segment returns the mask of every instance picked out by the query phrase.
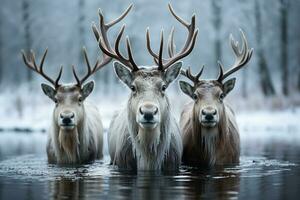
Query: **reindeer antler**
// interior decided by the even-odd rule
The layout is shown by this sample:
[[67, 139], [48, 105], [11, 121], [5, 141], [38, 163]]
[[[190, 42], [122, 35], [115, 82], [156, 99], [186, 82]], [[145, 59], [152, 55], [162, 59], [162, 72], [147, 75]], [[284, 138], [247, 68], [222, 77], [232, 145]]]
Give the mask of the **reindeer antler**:
[[200, 80], [199, 79], [202, 74], [204, 69], [204, 65], [203, 65], [200, 71], [195, 75], [196, 76], [192, 75], [190, 67], [189, 66], [187, 70], [183, 70], [182, 68], [181, 73], [181, 74], [185, 76], [194, 83], [195, 86], [198, 82], [199, 83]]
[[83, 52], [86, 64], [87, 64], [87, 68], [88, 70], [85, 76], [80, 79], [79, 79], [75, 69], [74, 65], [72, 65], [72, 71], [75, 78], [77, 82], [77, 85], [80, 86], [93, 74], [100, 69], [110, 62], [112, 59], [112, 58], [104, 54], [103, 53], [103, 58], [101, 62], [99, 62], [98, 58], [93, 68], [91, 67], [90, 62], [88, 57], [87, 52], [85, 47], [83, 47]]
[[247, 40], [242, 30], [240, 28], [240, 31], [242, 35], [242, 40], [243, 46], [241, 52], [240, 50], [238, 42], [234, 40], [234, 39], [231, 33], [230, 38], [230, 43], [236, 58], [235, 62], [231, 68], [224, 73], [224, 68], [221, 62], [220, 61], [218, 62], [219, 70], [219, 75], [217, 79], [220, 83], [221, 82], [230, 75], [237, 71], [247, 64], [249, 61], [251, 57], [253, 52], [253, 48], [249, 49], [248, 46]]
[[40, 63], [38, 67], [35, 60], [35, 55], [33, 51], [34, 50], [31, 50], [29, 56], [28, 54], [27, 58], [24, 50], [21, 51], [23, 60], [27, 67], [32, 70], [44, 77], [44, 78], [52, 84], [55, 88], [59, 87], [59, 81], [61, 77], [63, 68], [63, 66], [61, 66], [60, 70], [56, 79], [55, 80], [51, 78], [47, 75], [45, 74], [43, 70], [43, 66], [48, 50], [49, 49], [46, 49], [43, 55]]
[[174, 63], [190, 54], [194, 47], [196, 39], [198, 33], [198, 29], [195, 30], [195, 15], [193, 15], [191, 19], [191, 23], [189, 23], [185, 21], [177, 15], [170, 4], [168, 4], [168, 7], [171, 13], [182, 25], [186, 27], [188, 31], [188, 35], [184, 45], [182, 49], [176, 54], [175, 51], [175, 47], [173, 39], [174, 31], [174, 27], [172, 30], [170, 36], [168, 47], [169, 59], [164, 59], [162, 55], [163, 53], [163, 31], [161, 34], [160, 46], [159, 50], [159, 54], [154, 53], [152, 49], [151, 50], [150, 39], [150, 35], [149, 30], [148, 28], [146, 32], [147, 48], [149, 52], [154, 58], [155, 63], [158, 64], [158, 69], [160, 70], [164, 70], [171, 66]]
[[94, 34], [99, 44], [100, 49], [104, 52], [103, 53], [109, 56], [118, 60], [124, 64], [132, 69], [132, 71], [137, 71], [138, 67], [135, 62], [133, 58], [130, 42], [128, 37], [126, 37], [126, 44], [127, 48], [128, 58], [125, 58], [121, 53], [119, 49], [119, 45], [124, 31], [125, 29], [125, 25], [122, 26], [115, 42], [114, 51], [112, 48], [108, 40], [107, 33], [108, 29], [123, 19], [129, 12], [133, 6], [132, 3], [121, 16], [112, 22], [105, 24], [104, 21], [104, 17], [101, 11], [99, 9], [99, 16], [100, 22], [99, 20], [100, 28], [100, 32], [94, 23], [92, 27]]

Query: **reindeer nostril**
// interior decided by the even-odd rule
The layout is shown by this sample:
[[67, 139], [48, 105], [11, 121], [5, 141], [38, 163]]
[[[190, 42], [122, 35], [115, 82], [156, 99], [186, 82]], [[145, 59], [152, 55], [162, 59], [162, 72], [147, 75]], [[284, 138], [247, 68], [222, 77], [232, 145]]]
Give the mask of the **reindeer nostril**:
[[216, 115], [217, 114], [217, 110], [214, 110], [213, 115]]
[[62, 122], [64, 122], [62, 123], [67, 125], [71, 123], [71, 119], [69, 118], [63, 118]]
[[142, 114], [144, 114], [142, 110], [142, 107], [140, 107], [139, 110], [140, 114], [144, 115]]
[[75, 115], [73, 112], [70, 116], [71, 120], [72, 119], [76, 116]]
[[61, 112], [60, 114], [60, 118], [63, 119], [64, 117]]
[[205, 115], [206, 113], [204, 109], [202, 109], [201, 112], [202, 115]]
[[153, 119], [154, 117], [152, 113], [145, 113], [144, 115], [144, 119], [148, 121], [154, 120]]
[[205, 114], [205, 119], [209, 121], [214, 119], [214, 116], [211, 114], [207, 114], [206, 116]]
[[156, 106], [155, 108], [154, 114], [155, 116], [158, 112], [158, 108]]

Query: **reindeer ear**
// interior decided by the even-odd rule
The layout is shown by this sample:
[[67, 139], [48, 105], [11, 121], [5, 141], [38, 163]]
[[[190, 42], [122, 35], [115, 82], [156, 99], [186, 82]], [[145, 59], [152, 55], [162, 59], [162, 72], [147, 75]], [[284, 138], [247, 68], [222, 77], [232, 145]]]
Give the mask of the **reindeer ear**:
[[180, 70], [182, 66], [182, 62], [176, 62], [176, 63], [172, 65], [166, 70], [164, 74], [164, 78], [167, 84], [169, 84], [177, 78], [180, 72]]
[[56, 93], [56, 90], [52, 87], [46, 84], [42, 83], [41, 86], [42, 89], [45, 95], [46, 95], [55, 102], [56, 101], [55, 97]]
[[193, 98], [194, 91], [193, 86], [192, 86], [188, 83], [184, 81], [179, 81], [179, 83], [181, 91], [192, 98]]
[[120, 80], [124, 83], [129, 87], [131, 86], [133, 80], [133, 76], [130, 70], [125, 66], [121, 63], [117, 61], [116, 60], [113, 64], [114, 66], [115, 72]]
[[94, 81], [91, 81], [87, 83], [82, 87], [81, 92], [82, 92], [82, 96], [83, 100], [90, 95], [91, 91], [92, 92], [94, 88]]
[[228, 80], [224, 83], [223, 84], [223, 91], [226, 96], [234, 87], [235, 85], [236, 78], [232, 78]]

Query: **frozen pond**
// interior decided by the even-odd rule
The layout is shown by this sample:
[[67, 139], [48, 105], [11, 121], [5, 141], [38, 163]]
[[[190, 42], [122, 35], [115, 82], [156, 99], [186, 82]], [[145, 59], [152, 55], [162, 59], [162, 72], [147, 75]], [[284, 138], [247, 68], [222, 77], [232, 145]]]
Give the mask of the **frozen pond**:
[[60, 167], [47, 164], [45, 149], [46, 133], [0, 133], [0, 199], [84, 199], [177, 199], [206, 198], [213, 199], [217, 198], [232, 199], [293, 199], [300, 195], [300, 134], [296, 128], [291, 128], [273, 129], [268, 128], [255, 130], [242, 128], [241, 139], [242, 153], [240, 165], [236, 166], [228, 166], [211, 170], [181, 167], [180, 172], [176, 174], [157, 174], [141, 173], [137, 174], [126, 171], [120, 171], [109, 165], [109, 158], [107, 154], [103, 161], [98, 161], [93, 164], [74, 167]]

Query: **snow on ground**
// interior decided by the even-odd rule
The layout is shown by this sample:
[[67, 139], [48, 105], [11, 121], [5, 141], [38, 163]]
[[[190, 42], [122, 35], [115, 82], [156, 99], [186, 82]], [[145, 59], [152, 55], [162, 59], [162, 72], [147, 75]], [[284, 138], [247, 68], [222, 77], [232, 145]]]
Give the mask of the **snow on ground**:
[[[14, 93], [8, 92], [0, 94], [0, 103], [1, 107], [0, 112], [0, 129], [4, 130], [17, 128], [24, 129], [29, 128], [38, 131], [47, 129], [50, 123], [54, 107], [54, 103], [48, 98], [42, 94], [42, 90], [37, 93], [32, 95], [19, 95], [20, 92]], [[244, 109], [234, 108], [235, 111], [239, 127], [242, 133], [246, 132], [261, 131], [272, 131], [272, 130], [288, 132], [300, 132], [300, 107], [293, 108], [282, 110], [273, 111], [267, 110], [259, 110], [259, 109], [248, 111]], [[96, 104], [100, 111], [105, 129], [107, 129], [114, 113], [123, 106], [124, 106], [128, 97], [128, 94], [112, 96], [109, 97], [97, 94], [93, 94], [88, 100]], [[170, 99], [176, 99], [176, 102], [170, 102], [177, 120], [179, 120], [181, 110], [183, 105], [187, 102], [187, 98], [179, 98], [171, 94]], [[26, 90], [21, 92], [26, 94]]]

